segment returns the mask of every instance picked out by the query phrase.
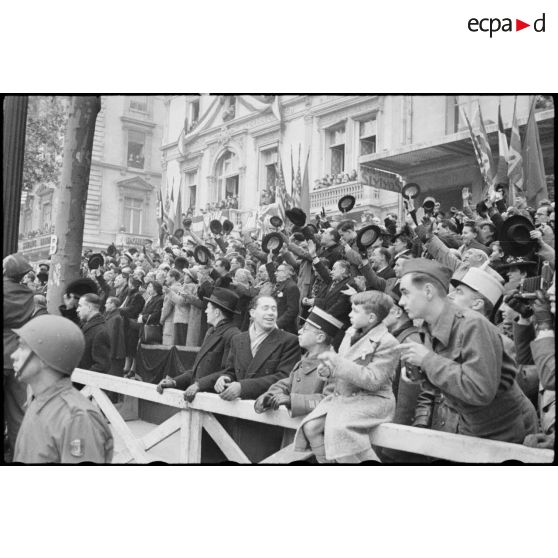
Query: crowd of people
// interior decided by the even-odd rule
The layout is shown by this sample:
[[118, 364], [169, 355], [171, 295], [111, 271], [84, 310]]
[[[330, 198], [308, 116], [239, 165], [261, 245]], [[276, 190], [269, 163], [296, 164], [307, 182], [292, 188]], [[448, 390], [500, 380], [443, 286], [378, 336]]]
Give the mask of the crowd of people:
[[[555, 423], [554, 326], [555, 305], [554, 204], [545, 199], [532, 209], [518, 192], [511, 207], [504, 202], [507, 195], [500, 186], [475, 206], [464, 188], [462, 209], [444, 208], [437, 202], [416, 209], [408, 199], [403, 223], [392, 213], [382, 220], [369, 211], [358, 224], [348, 211], [339, 222], [328, 222], [324, 216], [312, 224], [302, 210], [294, 208], [260, 239], [219, 222], [204, 240], [191, 231], [189, 222], [168, 237], [163, 247], [149, 241], [140, 249], [117, 250], [113, 245], [100, 254], [84, 253], [82, 277], [67, 286], [58, 314], [80, 327], [86, 340], [77, 367], [115, 375], [135, 377], [136, 353], [143, 342], [173, 346], [201, 346], [190, 371], [160, 381], [156, 389], [178, 388], [190, 402], [198, 392], [210, 391], [229, 402], [237, 398], [253, 400], [256, 413], [286, 407], [293, 416], [304, 416], [298, 431], [290, 434], [277, 426], [223, 418], [224, 426], [249, 458], [257, 462], [291, 442], [298, 451], [311, 451], [318, 462], [425, 462], [425, 456], [371, 446], [370, 430], [385, 421], [543, 448], [553, 447]], [[7, 433], [13, 448], [24, 410], [17, 408], [26, 395], [14, 378], [12, 355], [19, 337], [12, 330], [45, 313], [49, 269], [46, 263], [33, 270], [18, 253], [4, 260], [4, 369]]]

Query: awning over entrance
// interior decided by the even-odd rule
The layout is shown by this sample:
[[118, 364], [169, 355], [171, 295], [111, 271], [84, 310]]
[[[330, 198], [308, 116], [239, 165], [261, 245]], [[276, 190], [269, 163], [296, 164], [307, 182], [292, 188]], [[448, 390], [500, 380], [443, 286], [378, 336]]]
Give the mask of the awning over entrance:
[[[437, 140], [426, 143], [405, 145], [401, 147], [390, 151], [364, 155], [359, 158], [359, 163], [363, 167], [380, 169], [405, 176], [417, 171], [417, 167], [426, 166], [434, 168], [441, 168], [457, 164], [476, 164], [472, 143], [468, 131], [464, 130], [444, 137], [443, 141]], [[546, 173], [554, 173], [554, 110], [538, 112], [536, 116], [543, 153]], [[497, 124], [491, 124], [486, 126], [492, 152], [496, 160], [498, 156], [498, 141]], [[519, 119], [520, 135], [524, 136], [527, 119]], [[509, 137], [509, 128], [507, 132]]]

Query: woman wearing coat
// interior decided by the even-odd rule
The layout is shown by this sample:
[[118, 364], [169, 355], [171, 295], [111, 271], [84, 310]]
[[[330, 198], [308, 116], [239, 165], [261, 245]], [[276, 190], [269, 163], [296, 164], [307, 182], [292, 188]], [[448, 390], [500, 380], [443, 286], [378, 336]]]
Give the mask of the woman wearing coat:
[[399, 343], [388, 331], [382, 321], [387, 315], [393, 303], [387, 294], [375, 291], [354, 294], [351, 298], [352, 307], [350, 318], [352, 327], [348, 329], [337, 354], [332, 351], [322, 353], [319, 357], [322, 362], [318, 374], [330, 378], [324, 392], [326, 396], [302, 422], [295, 436], [295, 450], [306, 451], [310, 448], [320, 463], [337, 462], [353, 463], [371, 459], [378, 460], [370, 442], [370, 430], [377, 425], [392, 420], [395, 409], [395, 400], [392, 389], [392, 382], [399, 356], [395, 348]]
[[128, 281], [128, 293], [121, 306], [120, 313], [124, 319], [125, 342], [126, 348], [126, 360], [124, 369], [124, 373], [127, 374], [130, 372], [137, 350], [137, 346], [139, 335], [139, 326], [137, 319], [145, 304], [145, 300], [140, 292], [141, 281], [132, 277]]
[[160, 323], [164, 297], [162, 286], [158, 281], [152, 281], [147, 285], [146, 292], [148, 297], [142, 312], [138, 318], [138, 323], [140, 324], [139, 333], [139, 337], [140, 343], [143, 338], [143, 331], [144, 325], [159, 325]]

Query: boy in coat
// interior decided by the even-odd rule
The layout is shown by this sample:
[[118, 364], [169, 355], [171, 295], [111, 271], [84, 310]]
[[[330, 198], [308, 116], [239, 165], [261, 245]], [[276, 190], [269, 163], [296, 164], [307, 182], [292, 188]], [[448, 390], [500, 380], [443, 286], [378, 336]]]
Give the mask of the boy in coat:
[[[289, 411], [292, 417], [304, 416], [313, 410], [324, 397], [323, 392], [325, 385], [325, 380], [317, 374], [319, 362], [317, 355], [332, 349], [331, 345], [334, 337], [343, 326], [343, 323], [319, 308], [315, 307], [305, 321], [298, 334], [299, 346], [307, 352], [295, 366], [288, 377], [275, 383], [255, 401], [255, 412], [260, 413], [271, 409], [276, 410], [281, 406], [285, 406]], [[286, 430], [284, 434], [282, 446], [286, 446], [294, 440], [294, 431]]]
[[391, 388], [398, 358], [395, 348], [398, 344], [382, 322], [388, 314], [393, 302], [389, 296], [378, 291], [368, 291], [351, 295], [352, 308], [350, 318], [352, 327], [347, 331], [337, 354], [331, 350], [318, 355], [322, 363], [317, 373], [329, 379], [328, 394], [302, 422], [295, 436], [295, 450], [304, 452], [310, 447], [319, 463], [338, 462], [351, 463], [379, 459], [370, 444], [370, 430], [378, 424], [392, 420], [395, 409], [395, 399]]

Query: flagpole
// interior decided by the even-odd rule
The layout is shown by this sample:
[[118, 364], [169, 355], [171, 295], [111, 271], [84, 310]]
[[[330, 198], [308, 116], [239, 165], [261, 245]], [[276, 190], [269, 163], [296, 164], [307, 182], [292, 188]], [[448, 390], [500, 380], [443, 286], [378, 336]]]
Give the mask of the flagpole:
[[[516, 200], [516, 188], [515, 183], [510, 181], [509, 196], [510, 205], [515, 208]], [[512, 135], [513, 133], [513, 127], [516, 117], [516, 113], [517, 95], [515, 95], [514, 100], [514, 107], [512, 121]]]

